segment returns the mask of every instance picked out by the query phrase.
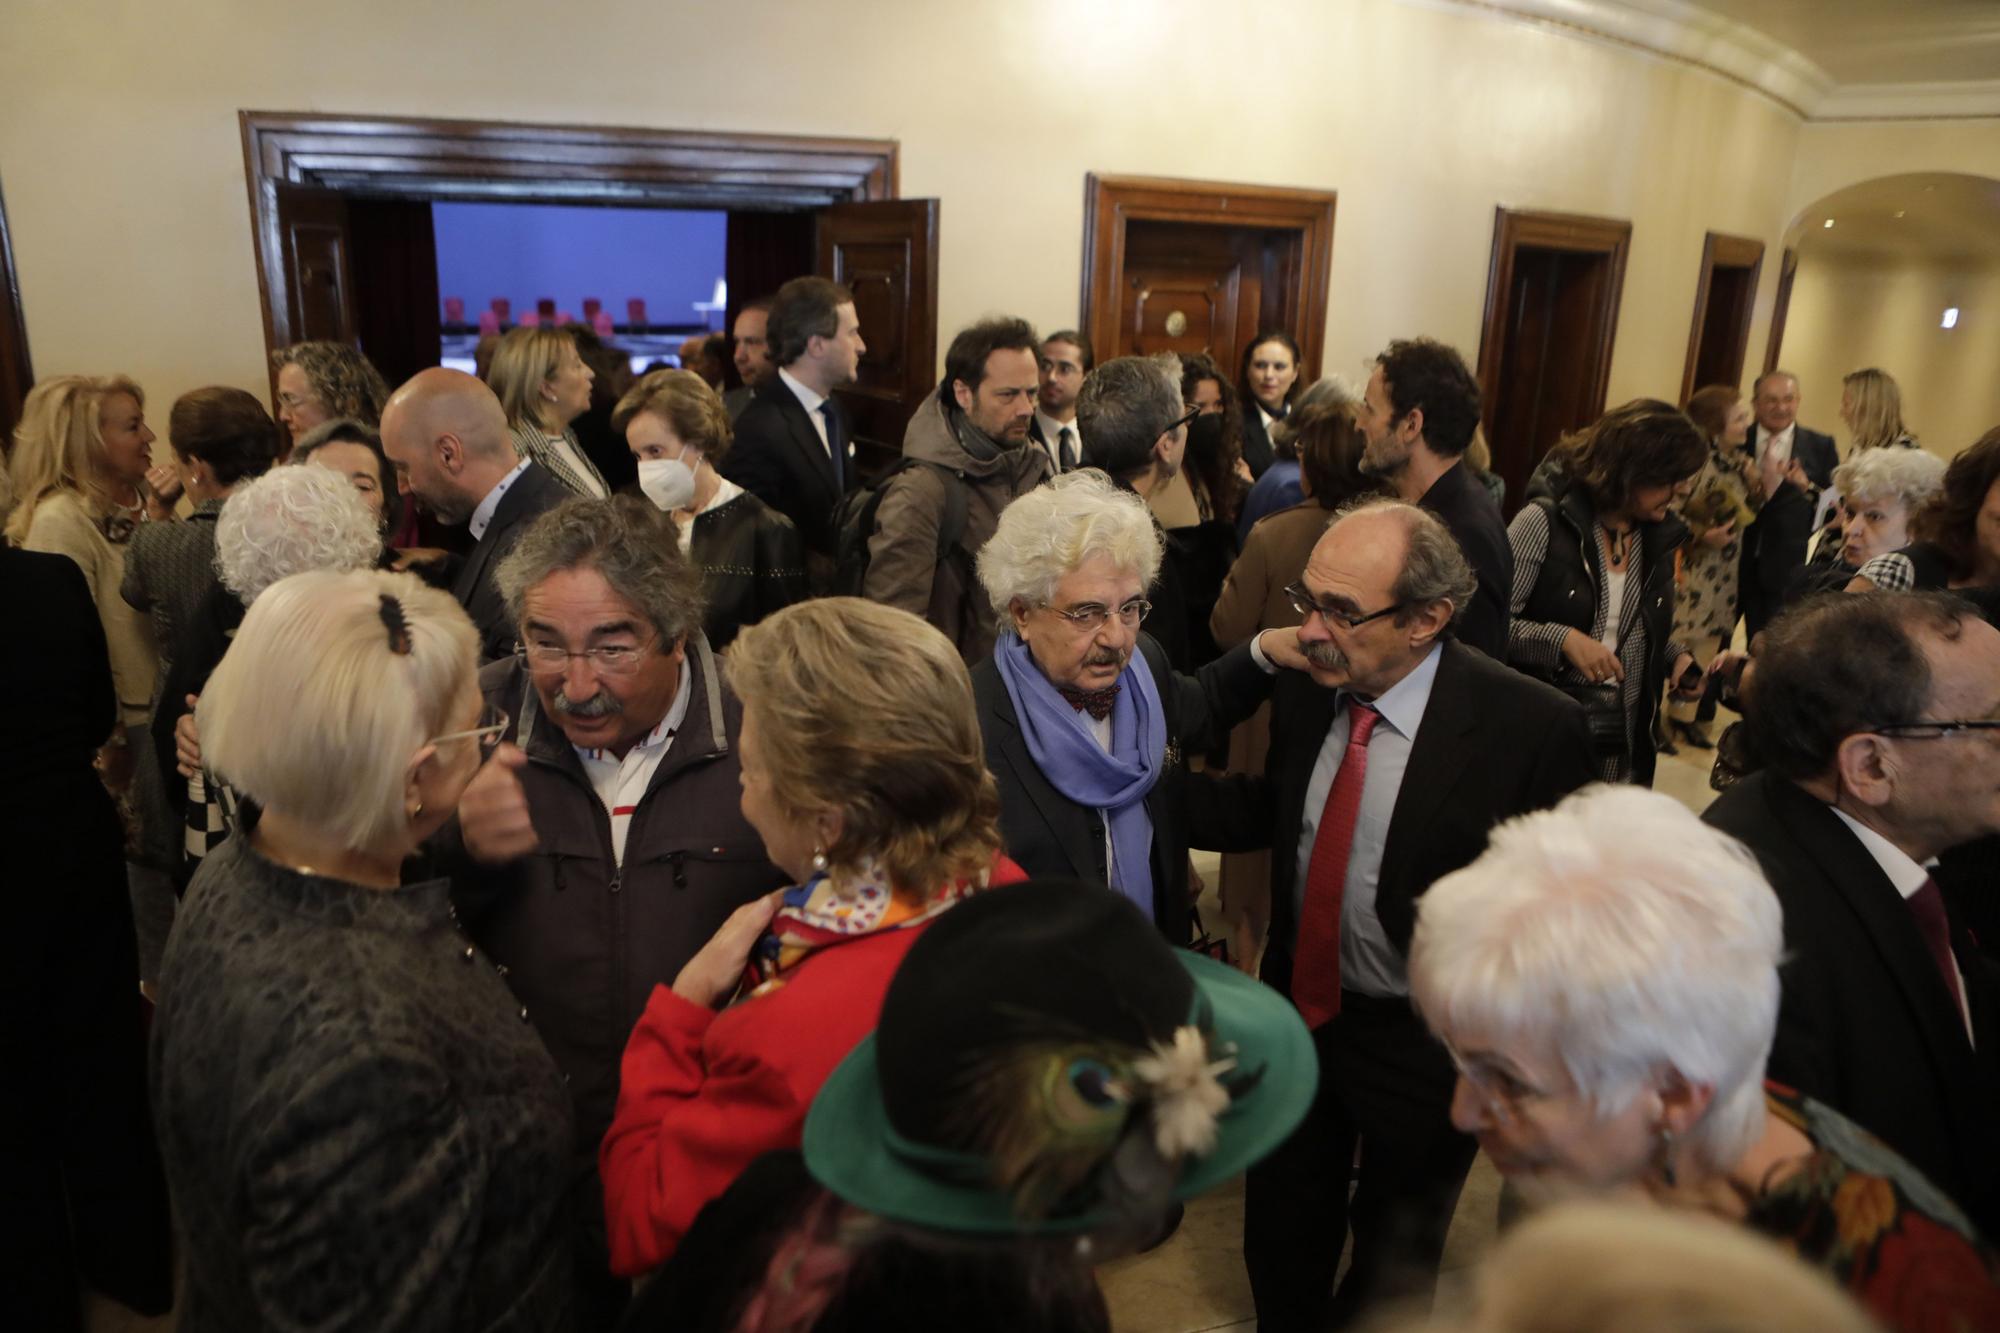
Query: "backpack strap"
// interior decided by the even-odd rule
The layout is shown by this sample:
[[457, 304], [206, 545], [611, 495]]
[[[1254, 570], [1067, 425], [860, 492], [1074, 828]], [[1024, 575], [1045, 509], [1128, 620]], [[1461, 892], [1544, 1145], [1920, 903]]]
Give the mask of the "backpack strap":
[[969, 515], [969, 490], [961, 474], [951, 468], [936, 464], [930, 464], [940, 475], [944, 486], [945, 506], [941, 519], [938, 536], [937, 563], [941, 565], [958, 549], [967, 527]]

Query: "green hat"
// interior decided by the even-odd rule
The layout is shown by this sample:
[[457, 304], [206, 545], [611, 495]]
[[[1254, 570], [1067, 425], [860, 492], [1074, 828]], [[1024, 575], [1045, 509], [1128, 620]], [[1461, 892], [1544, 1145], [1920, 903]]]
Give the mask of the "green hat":
[[[1136, 1138], [1151, 1159], [1172, 1173], [1170, 1197], [1188, 1199], [1245, 1170], [1283, 1142], [1303, 1119], [1318, 1083], [1317, 1059], [1308, 1029], [1285, 996], [1225, 965], [1167, 945], [1150, 922], [1122, 895], [1074, 880], [1039, 880], [980, 893], [939, 917], [911, 949], [885, 996], [879, 1027], [834, 1070], [813, 1102], [804, 1130], [804, 1160], [815, 1179], [852, 1205], [890, 1219], [941, 1231], [1014, 1234], [1088, 1231], [1118, 1220], [1100, 1188], [1104, 1167]], [[1001, 1155], [1032, 1176], [1053, 1164], [1067, 1189], [1022, 1213], [1022, 1190], [1002, 1187]]]

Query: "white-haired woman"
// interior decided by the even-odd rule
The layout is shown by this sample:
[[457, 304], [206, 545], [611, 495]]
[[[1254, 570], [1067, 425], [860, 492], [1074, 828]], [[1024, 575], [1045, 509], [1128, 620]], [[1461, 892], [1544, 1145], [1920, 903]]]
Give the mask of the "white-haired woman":
[[1186, 771], [1185, 756], [1205, 751], [1269, 695], [1269, 674], [1255, 655], [1285, 653], [1297, 630], [1273, 630], [1203, 668], [1198, 678], [1174, 674], [1160, 645], [1139, 629], [1151, 605], [1144, 596], [1160, 571], [1163, 544], [1144, 501], [1092, 468], [1060, 476], [1010, 503], [978, 559], [978, 575], [1002, 623], [999, 643], [971, 676], [989, 765], [1000, 785], [1002, 834], [1009, 853], [1030, 875], [1065, 875], [1105, 884], [1134, 901], [1177, 946], [1191, 940], [1187, 849], [1248, 850], [1260, 844], [1255, 816], [1224, 799], [1229, 790]]
[[609, 497], [609, 486], [584, 451], [571, 424], [590, 407], [594, 371], [582, 360], [576, 339], [568, 330], [554, 327], [517, 327], [500, 338], [486, 380], [499, 398], [520, 455], [536, 462], [575, 494], [601, 499]]
[[2000, 1265], [1958, 1207], [1893, 1151], [1829, 1108], [1763, 1080], [1777, 1022], [1783, 933], [1780, 904], [1745, 847], [1706, 825], [1671, 798], [1628, 787], [1593, 786], [1544, 811], [1501, 825], [1481, 859], [1436, 883], [1422, 899], [1409, 962], [1413, 999], [1459, 1069], [1452, 1119], [1531, 1200], [1623, 1192], [1731, 1218], [1772, 1237], [1830, 1273], [1892, 1328], [2000, 1327]]
[[1833, 481], [1845, 519], [1837, 530], [1829, 528], [1829, 537], [1787, 591], [1788, 603], [1816, 592], [1845, 588], [1862, 568], [1878, 558], [1898, 552], [1912, 542], [1910, 524], [1912, 517], [1942, 490], [1946, 462], [1925, 450], [1914, 448], [1876, 448], [1858, 452], [1834, 470]]
[[308, 572], [365, 570], [376, 564], [381, 554], [380, 526], [372, 510], [346, 479], [326, 467], [278, 467], [236, 489], [216, 519], [215, 564], [220, 577], [177, 638], [177, 652], [163, 683], [154, 734], [163, 754], [175, 754], [179, 774], [188, 780], [185, 841], [186, 859], [178, 879], [183, 886], [193, 867], [228, 832], [216, 792], [200, 773], [200, 751], [193, 708], [209, 677], [226, 652], [246, 609], [266, 588], [287, 577]]
[[506, 719], [484, 714], [476, 678], [477, 634], [457, 603], [410, 576], [372, 572], [299, 574], [261, 591], [203, 695], [199, 713], [208, 764], [263, 809], [255, 831], [221, 846], [198, 871], [168, 949], [153, 1036], [154, 1110], [187, 1251], [181, 1329], [566, 1329], [569, 1321], [570, 1102], [559, 1073], [499, 974], [458, 931], [444, 880], [401, 886], [403, 860], [444, 823]]

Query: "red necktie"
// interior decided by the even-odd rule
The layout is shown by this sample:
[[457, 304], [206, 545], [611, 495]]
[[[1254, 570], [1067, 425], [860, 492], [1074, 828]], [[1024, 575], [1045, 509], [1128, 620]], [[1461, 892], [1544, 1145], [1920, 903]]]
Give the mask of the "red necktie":
[[1951, 945], [1948, 919], [1941, 891], [1934, 879], [1927, 878], [1923, 885], [1906, 900], [1923, 936], [1930, 953], [1952, 998], [1954, 1009], [1963, 1019], [1964, 1009], [1961, 989]]
[[1291, 995], [1309, 1029], [1315, 1029], [1339, 1014], [1340, 1008], [1340, 935], [1345, 881], [1366, 773], [1367, 745], [1380, 713], [1365, 703], [1349, 701], [1350, 734], [1318, 824], [1308, 865], [1292, 975]]

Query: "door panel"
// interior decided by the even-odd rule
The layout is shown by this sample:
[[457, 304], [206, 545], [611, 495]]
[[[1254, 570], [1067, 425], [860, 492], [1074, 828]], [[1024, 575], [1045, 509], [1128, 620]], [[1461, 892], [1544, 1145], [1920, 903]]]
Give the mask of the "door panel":
[[281, 279], [285, 285], [284, 302], [272, 304], [286, 311], [288, 328], [274, 331], [280, 345], [309, 340], [326, 340], [352, 344], [357, 334], [347, 206], [340, 194], [331, 190], [282, 183], [275, 186], [282, 255]]
[[1681, 395], [1683, 403], [1699, 387], [1712, 384], [1737, 385], [1741, 379], [1764, 246], [1761, 241], [1709, 232], [1705, 239], [1699, 272]]
[[938, 200], [920, 199], [835, 204], [817, 213], [817, 273], [845, 285], [853, 294], [865, 350], [855, 384], [840, 393], [854, 421], [864, 476], [899, 454], [909, 415], [935, 384], [937, 352], [937, 272]]
[[1283, 229], [1226, 226], [1213, 223], [1136, 220], [1129, 224], [1122, 270], [1124, 285], [1114, 345], [1098, 349], [1099, 357], [1164, 352], [1210, 355], [1233, 376], [1242, 351], [1260, 331], [1279, 327], [1299, 337], [1296, 291], [1304, 238], [1301, 232]]

